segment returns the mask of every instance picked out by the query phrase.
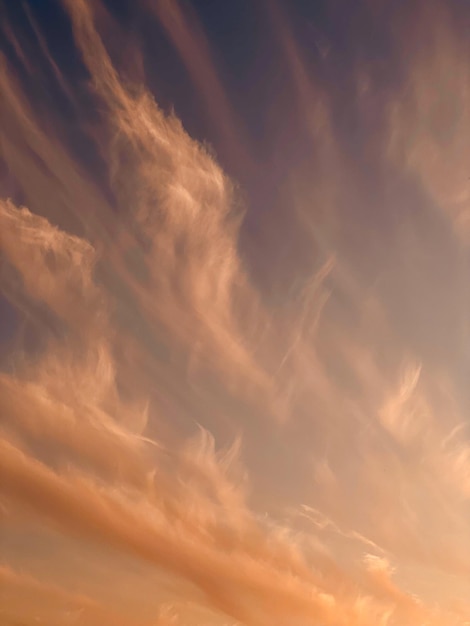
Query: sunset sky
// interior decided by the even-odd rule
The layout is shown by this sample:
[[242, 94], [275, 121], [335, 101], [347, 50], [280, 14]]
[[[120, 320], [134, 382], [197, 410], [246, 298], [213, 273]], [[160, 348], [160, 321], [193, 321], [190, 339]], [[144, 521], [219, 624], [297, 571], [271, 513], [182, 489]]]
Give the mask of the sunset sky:
[[470, 2], [453, 0], [0, 0], [0, 626], [470, 626]]

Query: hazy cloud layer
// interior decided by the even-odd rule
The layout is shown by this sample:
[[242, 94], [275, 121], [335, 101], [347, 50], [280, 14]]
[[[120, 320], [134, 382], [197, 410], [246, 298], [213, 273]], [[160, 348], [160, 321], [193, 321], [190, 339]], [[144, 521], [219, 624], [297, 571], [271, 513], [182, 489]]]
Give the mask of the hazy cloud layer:
[[[442, 2], [412, 3], [415, 9], [390, 16], [390, 55], [400, 67], [399, 78], [384, 85], [374, 64], [359, 62], [351, 79], [356, 95], [348, 105], [364, 137], [349, 144], [338, 122], [338, 94], [324, 77], [335, 64], [335, 48], [313, 35], [322, 71], [309, 68], [286, 8], [268, 2], [262, 9], [291, 77], [292, 110], [284, 116], [287, 129], [294, 118], [309, 149], [298, 167], [295, 145], [264, 167], [286, 167], [284, 209], [258, 214], [260, 229], [284, 235], [291, 254], [271, 254], [260, 236], [256, 255], [244, 254], [241, 232], [246, 211], [257, 213], [208, 150], [190, 137], [177, 117], [162, 110], [146, 86], [123, 78], [111, 53], [112, 18], [96, 2], [62, 0], [86, 83], [87, 105], [45, 39], [31, 9], [25, 9], [45, 66], [77, 115], [77, 123], [93, 149], [102, 172], [87, 165], [61, 127], [58, 109], [36, 105], [30, 92], [35, 60], [10, 21], [1, 26], [10, 47], [0, 63], [2, 160], [7, 173], [0, 203], [1, 284], [5, 310], [13, 309], [17, 327], [2, 353], [0, 377], [0, 523], [5, 555], [0, 568], [2, 618], [5, 624], [254, 625], [463, 625], [470, 622], [470, 439], [468, 422], [468, 210], [468, 48], [455, 15]], [[237, 159], [245, 159], [249, 146], [221, 82], [201, 24], [194, 28], [178, 2], [139, 5], [148, 20], [159, 20], [173, 42], [223, 140]], [[383, 19], [385, 8], [360, 6], [372, 25]], [[271, 280], [260, 286], [255, 257], [270, 267]], [[276, 277], [291, 276], [288, 289]], [[90, 107], [100, 123], [89, 124]]]

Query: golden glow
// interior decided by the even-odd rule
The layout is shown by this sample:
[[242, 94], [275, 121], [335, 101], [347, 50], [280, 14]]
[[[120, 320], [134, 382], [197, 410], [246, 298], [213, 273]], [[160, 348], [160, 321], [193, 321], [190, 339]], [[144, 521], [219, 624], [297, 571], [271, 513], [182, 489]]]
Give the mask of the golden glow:
[[[339, 626], [461, 626], [470, 623], [470, 480], [468, 255], [470, 132], [469, 57], [443, 2], [416, 3], [416, 16], [396, 29], [397, 46], [405, 60], [403, 85], [382, 93], [367, 65], [357, 72], [357, 106], [366, 123], [384, 97], [379, 127], [363, 143], [381, 167], [381, 196], [365, 165], [354, 163], [334, 128], [329, 90], [314, 83], [280, 9], [271, 4], [266, 16], [283, 50], [296, 96], [291, 115], [298, 116], [317, 156], [286, 180], [284, 216], [308, 242], [299, 243], [299, 254], [270, 259], [270, 275], [291, 274], [292, 291], [266, 295], [241, 253], [238, 190], [210, 153], [187, 134], [177, 117], [165, 114], [144, 86], [129, 87], [113, 64], [87, 0], [63, 0], [102, 120], [103, 132], [89, 131], [107, 166], [110, 193], [104, 193], [33, 106], [5, 58], [0, 66], [2, 156], [22, 198], [17, 202], [5, 183], [0, 203], [1, 287], [22, 323], [0, 369], [1, 624], [154, 625]], [[208, 106], [216, 103], [215, 126], [239, 160], [250, 153], [216, 72], [206, 40], [175, 2], [157, 1], [149, 14], [162, 21]], [[75, 97], [41, 37], [40, 45], [68, 99]], [[28, 73], [33, 65], [7, 23], [4, 32]], [[260, 213], [261, 229], [283, 229], [278, 213]], [[318, 251], [306, 277], [302, 256], [305, 247]]]

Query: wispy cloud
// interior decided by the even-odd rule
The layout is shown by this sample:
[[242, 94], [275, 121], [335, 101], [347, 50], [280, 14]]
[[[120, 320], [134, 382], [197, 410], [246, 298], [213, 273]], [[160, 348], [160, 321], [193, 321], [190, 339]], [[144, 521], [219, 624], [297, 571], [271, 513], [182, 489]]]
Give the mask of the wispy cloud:
[[[298, 277], [279, 305], [259, 289], [241, 252], [240, 231], [242, 219], [236, 187], [209, 152], [186, 133], [179, 119], [161, 110], [148, 90], [123, 81], [95, 24], [92, 4], [82, 0], [62, 0], [89, 80], [90, 97], [100, 116], [101, 130], [87, 130], [109, 176], [99, 184], [56, 132], [47, 128], [6, 56], [0, 68], [4, 124], [0, 132], [3, 160], [22, 197], [0, 200], [1, 289], [30, 332], [0, 372], [0, 490], [6, 540], [13, 541], [11, 519], [98, 549], [96, 558], [117, 582], [116, 557], [144, 565], [166, 581], [153, 605], [122, 612], [118, 590], [99, 586], [84, 594], [20, 569], [19, 548], [12, 548], [0, 574], [5, 593], [3, 618], [31, 624], [143, 624], [350, 625], [465, 624], [470, 618], [465, 604], [470, 577], [468, 522], [470, 462], [465, 391], [456, 372], [469, 359], [457, 340], [446, 352], [440, 324], [453, 301], [461, 302], [455, 334], [464, 338], [468, 312], [458, 293], [466, 247], [464, 162], [466, 57], [445, 7], [416, 5], [424, 21], [393, 22], [395, 40], [409, 49], [403, 82], [383, 99], [370, 96], [380, 90], [366, 64], [360, 70], [362, 88], [353, 106], [374, 111], [383, 124], [363, 150], [375, 155], [383, 196], [353, 160], [337, 119], [337, 105], [325, 82], [314, 82], [286, 17], [273, 5], [270, 17], [292, 75], [297, 110], [312, 148], [311, 181], [297, 171], [289, 215], [315, 253], [307, 276]], [[205, 41], [177, 3], [157, 3], [156, 10], [206, 98], [215, 96], [216, 122], [232, 142], [236, 124]], [[419, 203], [419, 210], [397, 224], [380, 228], [360, 207], [377, 201]], [[34, 21], [37, 40], [58, 81], [71, 89]], [[427, 270], [445, 267], [454, 280], [440, 301], [428, 295], [444, 281]], [[68, 561], [66, 552], [42, 556], [58, 578]], [[138, 598], [146, 583], [138, 566], [128, 595]], [[10, 25], [6, 25], [14, 54], [30, 63]], [[460, 247], [456, 258], [439, 247], [445, 237]], [[445, 231], [429, 226], [436, 216], [455, 227]], [[300, 247], [288, 266], [307, 266]], [[361, 242], [354, 241], [355, 219], [363, 219]], [[435, 264], [426, 264], [430, 253], [439, 256]]]

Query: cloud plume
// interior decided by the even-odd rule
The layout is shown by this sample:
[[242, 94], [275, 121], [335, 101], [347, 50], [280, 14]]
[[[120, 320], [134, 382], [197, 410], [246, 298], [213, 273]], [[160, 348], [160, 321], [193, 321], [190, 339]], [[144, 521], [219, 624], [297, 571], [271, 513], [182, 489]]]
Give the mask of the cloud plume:
[[[66, 132], [60, 106], [35, 105], [32, 72], [35, 63], [14, 16], [4, 23], [6, 47], [0, 63], [2, 168], [7, 172], [0, 205], [1, 311], [16, 320], [0, 357], [0, 491], [2, 619], [8, 624], [60, 624], [308, 626], [464, 625], [470, 621], [470, 538], [468, 533], [470, 485], [469, 401], [462, 369], [468, 367], [468, 301], [464, 287], [468, 262], [465, 173], [468, 85], [465, 45], [453, 12], [440, 2], [413, 3], [421, 21], [404, 10], [383, 21], [385, 9], [360, 2], [360, 15], [376, 26], [387, 23], [387, 42], [400, 70], [385, 86], [376, 67], [358, 52], [346, 85], [354, 92], [347, 109], [328, 78], [342, 50], [323, 41], [310, 65], [295, 35], [301, 28], [283, 3], [259, 5], [292, 90], [292, 109], [283, 111], [286, 134], [273, 132], [274, 155], [264, 166], [286, 173], [276, 184], [283, 199], [269, 215], [251, 205], [208, 147], [192, 139], [175, 113], [161, 109], [148, 86], [122, 78], [105, 22], [116, 18], [88, 0], [63, 0], [56, 7], [73, 39], [70, 63], [83, 79], [78, 88], [27, 4], [22, 10], [38, 46], [38, 67], [46, 68], [73, 113], [78, 130]], [[217, 108], [214, 126], [241, 159], [248, 144], [236, 137], [235, 115], [216, 72], [202, 24], [192, 31], [183, 4], [158, 2], [154, 5], [136, 3], [135, 12], [158, 17], [205, 101]], [[256, 255], [244, 249], [248, 237], [250, 219], [262, 230]], [[289, 253], [263, 246], [275, 230]], [[344, 122], [347, 113], [365, 136], [359, 140]], [[262, 264], [272, 273], [263, 285]]]

